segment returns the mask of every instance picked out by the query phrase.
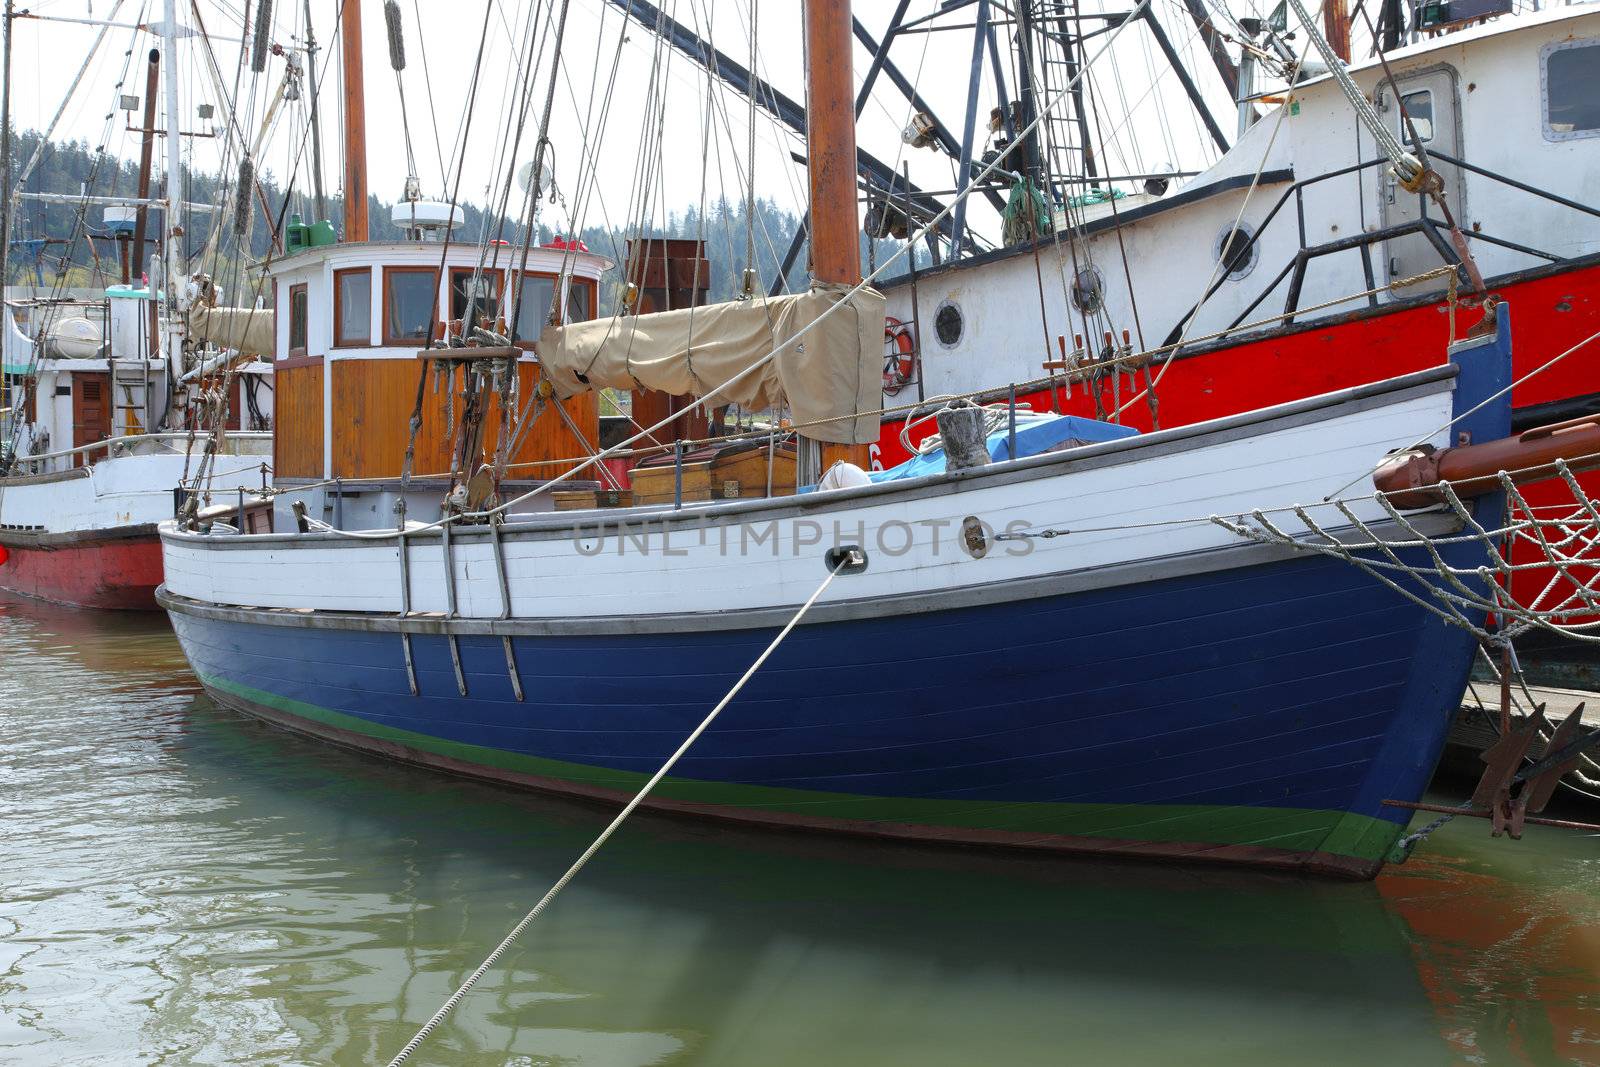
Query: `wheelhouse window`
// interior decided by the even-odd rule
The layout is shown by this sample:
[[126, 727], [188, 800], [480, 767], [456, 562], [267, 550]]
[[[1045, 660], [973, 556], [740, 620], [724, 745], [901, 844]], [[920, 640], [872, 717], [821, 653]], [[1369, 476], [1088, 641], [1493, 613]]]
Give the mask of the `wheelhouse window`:
[[436, 306], [436, 269], [431, 267], [390, 267], [384, 269], [384, 290], [383, 341], [385, 345], [424, 345], [433, 330]]
[[290, 356], [305, 356], [308, 343], [308, 296], [306, 284], [298, 284], [290, 286], [288, 304], [288, 347]]
[[574, 278], [570, 283], [567, 305], [567, 322], [577, 322], [586, 321], [594, 317], [594, 287], [592, 283]]
[[1600, 135], [1600, 38], [1557, 43], [1547, 46], [1542, 55], [1542, 69], [1544, 116], [1544, 135], [1551, 140], [1563, 140]]
[[372, 338], [371, 275], [370, 267], [335, 271], [335, 324], [334, 343], [335, 347], [369, 346]]
[[532, 343], [539, 338], [548, 320], [554, 289], [554, 279], [547, 276], [526, 275], [523, 279], [514, 338], [520, 343]]
[[452, 321], [465, 319], [469, 305], [474, 309], [476, 321], [482, 323], [491, 321], [499, 316], [502, 287], [502, 274], [498, 271], [488, 271], [477, 273], [469, 268], [456, 268], [451, 271], [451, 294], [450, 317]]
[[1416, 143], [1412, 137], [1412, 128], [1415, 128], [1416, 138], [1425, 144], [1432, 141], [1434, 137], [1434, 118], [1433, 95], [1430, 90], [1422, 90], [1402, 95], [1401, 102], [1404, 113], [1400, 120], [1400, 130], [1404, 143], [1411, 145]]
[[[517, 322], [516, 341], [522, 344], [530, 344], [538, 339], [549, 319], [557, 281], [553, 276], [525, 275], [520, 311]], [[594, 317], [594, 283], [586, 279], [570, 278], [569, 282], [564, 323], [586, 321]], [[514, 294], [507, 299], [514, 300]]]

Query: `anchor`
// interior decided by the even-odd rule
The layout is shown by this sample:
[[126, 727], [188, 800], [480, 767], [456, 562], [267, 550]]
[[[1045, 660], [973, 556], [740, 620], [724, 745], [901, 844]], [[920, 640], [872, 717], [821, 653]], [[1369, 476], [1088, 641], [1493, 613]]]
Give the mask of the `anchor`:
[[1579, 702], [1555, 730], [1541, 759], [1523, 768], [1530, 747], [1548, 725], [1544, 704], [1539, 704], [1521, 726], [1503, 733], [1500, 739], [1479, 756], [1486, 768], [1467, 805], [1458, 807], [1384, 799], [1386, 806], [1490, 819], [1494, 838], [1506, 835], [1518, 841], [1526, 824], [1600, 832], [1600, 824], [1538, 817], [1553, 796], [1561, 779], [1575, 768], [1581, 756], [1593, 749], [1600, 749], [1600, 729], [1580, 737], [1580, 727], [1585, 704]]

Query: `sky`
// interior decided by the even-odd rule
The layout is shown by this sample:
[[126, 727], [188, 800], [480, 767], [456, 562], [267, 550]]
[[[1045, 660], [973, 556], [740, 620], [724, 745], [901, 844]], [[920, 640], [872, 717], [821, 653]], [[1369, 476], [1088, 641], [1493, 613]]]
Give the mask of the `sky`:
[[[387, 201], [399, 199], [412, 172], [426, 198], [447, 199], [459, 180], [460, 199], [485, 206], [503, 189], [512, 166], [528, 162], [551, 69], [558, 68], [550, 134], [558, 202], [540, 208], [550, 226], [649, 224], [700, 202], [743, 198], [752, 157], [757, 194], [797, 213], [804, 208], [805, 172], [792, 157], [804, 143], [762, 112], [755, 117], [755, 156], [749, 157], [750, 105], [603, 0], [571, 0], [558, 65], [553, 64], [553, 0], [400, 0], [406, 69], [392, 71], [381, 0], [346, 0], [361, 4], [368, 128], [367, 175], [370, 192]], [[160, 22], [163, 0], [36, 0], [17, 24], [13, 64], [13, 123], [41, 130], [67, 98], [56, 136], [88, 140], [123, 158], [137, 158], [137, 117], [118, 110], [119, 96], [143, 94], [144, 55], [158, 40], [148, 32], [116, 26], [105, 30], [60, 19], [97, 19], [129, 24]], [[1147, 37], [1129, 30], [1095, 66], [1095, 104], [1106, 117], [1108, 167], [1123, 174], [1168, 165], [1194, 170], [1216, 156]], [[250, 72], [242, 0], [178, 0], [180, 24], [204, 23], [223, 87], [206, 72], [206, 51], [196, 36], [179, 43], [185, 131], [205, 131], [231, 110], [248, 141], [257, 137], [286, 68], [285, 58], [268, 54], [264, 73]], [[954, 29], [899, 38], [890, 56], [958, 136], [971, 58], [971, 33]], [[858, 122], [858, 142], [926, 189], [948, 190], [955, 183], [953, 160], [936, 150], [908, 148], [898, 136], [914, 109], [883, 79]], [[761, 0], [755, 8], [757, 69], [780, 90], [804, 103], [804, 53], [799, 0]], [[343, 86], [337, 58], [337, 0], [311, 0], [321, 104], [326, 187], [334, 193], [341, 184]], [[281, 106], [256, 158], [256, 168], [309, 190], [308, 93]], [[747, 66], [752, 0], [660, 0], [667, 12]], [[1150, 1], [1201, 82], [1224, 128], [1232, 132], [1231, 106], [1177, 0]], [[269, 40], [294, 51], [305, 45], [306, 0], [275, 0]], [[222, 138], [187, 137], [183, 149], [190, 166], [210, 171], [236, 167], [238, 155]], [[518, 107], [530, 40], [536, 52], [531, 109], [521, 146], [511, 153], [510, 121]], [[881, 35], [894, 5], [887, 0], [858, 0], [854, 12], [872, 34]], [[997, 232], [997, 218], [985, 204], [972, 208], [973, 224]], [[853, 63], [858, 83], [872, 57], [857, 43]], [[993, 104], [992, 68], [985, 68], [980, 96]], [[91, 56], [84, 79], [66, 99], [84, 56]], [[213, 105], [219, 117], [208, 123], [195, 113], [200, 104]], [[912, 0], [912, 14], [933, 12], [935, 0]], [[1084, 0], [1083, 11], [1129, 7]], [[970, 8], [942, 24], [971, 24]]]

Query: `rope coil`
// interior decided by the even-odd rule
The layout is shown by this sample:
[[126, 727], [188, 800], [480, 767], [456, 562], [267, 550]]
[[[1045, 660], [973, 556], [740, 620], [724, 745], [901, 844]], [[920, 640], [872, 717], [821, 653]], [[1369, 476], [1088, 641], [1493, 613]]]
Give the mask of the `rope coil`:
[[397, 0], [386, 0], [384, 9], [390, 65], [395, 72], [403, 71], [406, 66], [406, 60], [400, 9]]
[[233, 221], [234, 234], [242, 239], [248, 232], [252, 210], [250, 195], [254, 182], [254, 166], [250, 157], [246, 155], [240, 160], [235, 196], [235, 213]]
[[258, 0], [251, 52], [250, 69], [256, 73], [264, 72], [266, 65], [266, 57], [269, 51], [272, 20], [272, 0]]

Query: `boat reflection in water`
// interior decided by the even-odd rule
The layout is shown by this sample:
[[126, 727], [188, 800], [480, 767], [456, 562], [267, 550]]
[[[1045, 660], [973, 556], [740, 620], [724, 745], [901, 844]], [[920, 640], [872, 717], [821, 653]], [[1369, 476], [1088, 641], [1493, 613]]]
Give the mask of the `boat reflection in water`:
[[1600, 966], [1600, 895], [1595, 889], [1594, 838], [1533, 827], [1520, 843], [1492, 840], [1477, 821], [1466, 826], [1452, 826], [1453, 838], [1425, 862], [1390, 869], [1376, 885], [1385, 907], [1403, 921], [1419, 976], [1439, 1019], [1440, 1033], [1460, 1063], [1600, 1063], [1600, 1002], [1596, 989]]
[[[1593, 931], [1600, 928], [1592, 841], [1534, 827], [1522, 842], [1489, 841], [1482, 825], [1450, 825], [1370, 885], [925, 849], [736, 830], [641, 815], [577, 880], [429, 1045], [429, 1063], [725, 1064], [1220, 1063], [1569, 1063], [1591, 1058], [1599, 1028]], [[0, 900], [9, 971], [0, 1002], [0, 1059], [42, 1063], [187, 1058], [196, 1062], [369, 1063], [396, 1050], [598, 831], [607, 815], [583, 805], [405, 769], [260, 726], [187, 691], [173, 640], [152, 618], [134, 622], [52, 614], [23, 603], [0, 612], [1, 762], [9, 768], [7, 814], [34, 831], [11, 840]], [[138, 649], [122, 672], [109, 671], [125, 648]]]

